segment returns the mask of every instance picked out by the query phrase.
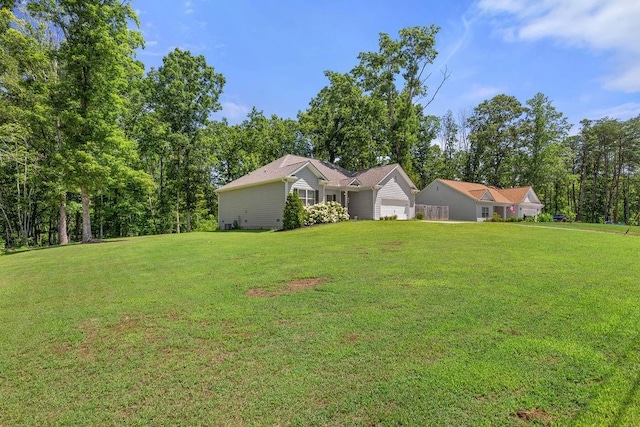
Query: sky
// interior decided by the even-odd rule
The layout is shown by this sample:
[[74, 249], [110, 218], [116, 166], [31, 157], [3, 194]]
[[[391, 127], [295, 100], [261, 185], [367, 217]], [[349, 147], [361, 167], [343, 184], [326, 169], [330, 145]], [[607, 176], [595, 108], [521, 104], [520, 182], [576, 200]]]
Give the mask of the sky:
[[147, 46], [137, 54], [147, 69], [161, 66], [163, 57], [177, 47], [205, 57], [207, 62], [227, 79], [220, 99], [223, 109], [214, 118], [226, 117], [231, 124], [241, 122], [254, 106], [268, 116], [275, 114], [283, 118], [296, 118], [298, 111], [306, 110], [311, 100], [328, 83], [323, 71], [347, 72], [357, 65], [359, 52], [377, 51], [379, 33], [384, 32], [397, 39], [400, 28], [433, 25], [440, 27], [436, 40], [437, 59], [430, 67], [431, 76], [427, 82], [433, 94], [445, 71], [450, 75], [425, 113], [440, 116], [451, 110], [456, 116], [499, 94], [513, 95], [523, 103], [541, 91], [576, 127], [580, 120], [608, 117], [625, 120], [640, 114], [640, 0], [263, 0], [132, 0]]

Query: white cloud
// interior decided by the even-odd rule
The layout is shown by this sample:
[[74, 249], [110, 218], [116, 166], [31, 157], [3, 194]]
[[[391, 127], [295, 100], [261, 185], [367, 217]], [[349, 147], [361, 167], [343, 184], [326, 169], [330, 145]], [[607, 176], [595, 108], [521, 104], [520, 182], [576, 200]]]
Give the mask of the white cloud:
[[221, 115], [227, 118], [231, 123], [242, 121], [247, 115], [251, 109], [243, 105], [232, 102], [221, 102], [222, 107]]
[[615, 118], [616, 119], [625, 120], [636, 117], [640, 115], [640, 103], [636, 102], [630, 102], [604, 109], [593, 111], [587, 114], [590, 118], [599, 119], [605, 117]]
[[469, 91], [468, 91], [462, 96], [465, 100], [473, 102], [480, 102], [489, 99], [505, 91], [497, 87], [489, 86], [482, 86], [474, 84]]
[[640, 32], [637, 27], [640, 20], [640, 1], [636, 0], [479, 0], [478, 7], [483, 13], [500, 17], [509, 16], [514, 19], [502, 22], [501, 32], [508, 40], [512, 37], [516, 40], [529, 40], [552, 39], [568, 46], [592, 49], [598, 51], [613, 53], [622, 66], [604, 79], [606, 88], [628, 92], [640, 92], [640, 50]]

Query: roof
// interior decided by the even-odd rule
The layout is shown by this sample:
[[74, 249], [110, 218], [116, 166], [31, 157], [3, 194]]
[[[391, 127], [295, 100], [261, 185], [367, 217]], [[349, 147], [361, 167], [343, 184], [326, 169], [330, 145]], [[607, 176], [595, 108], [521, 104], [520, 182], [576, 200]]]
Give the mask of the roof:
[[523, 187], [503, 189], [499, 191], [503, 194], [515, 203], [523, 203], [527, 195], [532, 188], [533, 187]]
[[533, 189], [530, 186], [504, 189], [500, 189], [492, 186], [487, 186], [483, 184], [449, 180], [439, 179], [437, 180], [457, 191], [477, 201], [488, 200], [483, 196], [488, 192], [495, 203], [516, 204], [523, 203], [527, 195]]
[[[394, 169], [399, 168], [399, 164], [394, 164], [377, 167], [353, 173], [331, 163], [316, 159], [288, 154], [241, 177], [219, 188], [218, 192], [282, 180], [294, 176], [297, 171], [304, 167], [309, 165], [322, 175], [322, 179], [327, 180], [327, 185], [341, 187], [354, 184], [367, 188], [377, 185]], [[405, 177], [414, 189], [413, 183], [403, 171]]]

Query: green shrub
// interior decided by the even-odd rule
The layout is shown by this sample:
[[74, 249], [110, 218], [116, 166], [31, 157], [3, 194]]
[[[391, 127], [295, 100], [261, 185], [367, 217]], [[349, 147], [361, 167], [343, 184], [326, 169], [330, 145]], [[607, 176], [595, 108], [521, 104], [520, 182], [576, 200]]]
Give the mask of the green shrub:
[[511, 216], [506, 219], [506, 222], [522, 222], [523, 220], [523, 218], [520, 218], [515, 216]]
[[423, 220], [424, 218], [424, 213], [422, 212], [417, 212], [415, 218], [418, 220]]
[[195, 231], [207, 232], [214, 231], [218, 229], [218, 224], [216, 218], [210, 214], [205, 217], [199, 219], [195, 228]]
[[568, 208], [565, 209], [560, 212], [565, 215], [567, 219], [568, 222], [574, 222], [576, 218], [576, 214], [572, 209]]
[[537, 222], [553, 222], [553, 215], [549, 213], [541, 213], [536, 216], [537, 220]]
[[306, 214], [303, 204], [296, 192], [291, 192], [287, 197], [283, 215], [283, 228], [286, 230], [290, 230], [302, 227], [304, 225]]

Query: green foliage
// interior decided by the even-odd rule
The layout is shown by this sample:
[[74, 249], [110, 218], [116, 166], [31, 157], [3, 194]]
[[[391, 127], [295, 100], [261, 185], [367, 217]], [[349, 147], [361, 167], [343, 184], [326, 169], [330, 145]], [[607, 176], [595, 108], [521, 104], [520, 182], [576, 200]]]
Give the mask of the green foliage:
[[424, 213], [420, 211], [416, 213], [415, 218], [417, 220], [423, 220], [424, 218]]
[[287, 197], [283, 215], [283, 226], [284, 230], [290, 230], [300, 228], [305, 224], [306, 212], [301, 200], [296, 192], [290, 192]]
[[553, 222], [553, 215], [549, 213], [542, 213], [537, 215], [536, 214], [534, 221], [537, 222]]

